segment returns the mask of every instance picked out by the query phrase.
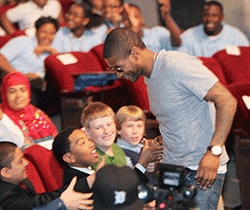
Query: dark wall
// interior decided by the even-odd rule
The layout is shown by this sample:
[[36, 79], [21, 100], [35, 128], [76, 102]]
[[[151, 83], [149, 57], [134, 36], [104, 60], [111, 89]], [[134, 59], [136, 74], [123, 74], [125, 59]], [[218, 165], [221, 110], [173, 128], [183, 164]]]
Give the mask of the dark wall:
[[[185, 30], [193, 26], [200, 24], [202, 20], [202, 11], [205, 1], [206, 0], [173, 0], [171, 1], [172, 15], [173, 19], [175, 20], [179, 27], [181, 29]], [[164, 25], [164, 21], [160, 18], [160, 24], [163, 25]], [[158, 4], [158, 8], [159, 10], [159, 6]]]

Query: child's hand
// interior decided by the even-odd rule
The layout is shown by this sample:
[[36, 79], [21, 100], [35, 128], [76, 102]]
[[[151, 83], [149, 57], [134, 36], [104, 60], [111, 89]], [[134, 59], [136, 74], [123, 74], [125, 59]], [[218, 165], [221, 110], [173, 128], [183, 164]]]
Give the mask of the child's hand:
[[142, 142], [144, 145], [140, 158], [138, 162], [140, 164], [145, 168], [146, 168], [149, 163], [152, 162], [158, 161], [162, 159], [163, 149], [163, 145], [154, 144], [150, 145], [149, 144], [148, 140], [144, 139], [143, 138], [143, 142]]
[[100, 169], [105, 165], [105, 157], [103, 156], [101, 161], [97, 167], [95, 172], [87, 177], [87, 181], [90, 189], [91, 188], [92, 188], [93, 185], [96, 177], [96, 172]]

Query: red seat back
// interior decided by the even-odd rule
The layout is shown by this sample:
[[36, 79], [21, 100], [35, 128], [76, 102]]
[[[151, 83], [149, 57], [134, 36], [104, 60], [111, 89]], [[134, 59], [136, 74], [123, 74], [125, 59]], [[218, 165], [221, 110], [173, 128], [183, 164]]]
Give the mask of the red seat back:
[[28, 148], [24, 151], [27, 158], [32, 160], [39, 173], [40, 174], [42, 179], [45, 184], [47, 191], [50, 192], [59, 188], [63, 186], [63, 172], [65, 168], [66, 167], [62, 165], [58, 163], [58, 162], [53, 155], [52, 151], [45, 148], [39, 145], [32, 145], [32, 146]]
[[247, 95], [245, 96], [250, 96], [250, 83], [235, 83], [233, 84], [227, 86], [229, 87], [227, 87], [237, 100], [238, 104], [238, 108], [236, 113], [235, 116], [234, 128], [241, 129], [245, 128], [244, 129], [248, 130], [250, 125], [250, 113], [246, 106], [245, 102], [243, 101], [242, 96]]
[[144, 78], [142, 75], [137, 81], [133, 83], [133, 82], [124, 79], [123, 81], [126, 85], [127, 90], [129, 95], [130, 103], [133, 105], [139, 106], [141, 109], [150, 111], [149, 99], [148, 96], [147, 86], [144, 80]]
[[[35, 189], [36, 193], [43, 193], [47, 191], [46, 187], [44, 183], [38, 170], [34, 164], [32, 160], [29, 160], [29, 163], [27, 167], [26, 166], [26, 170], [28, 177], [28, 178], [31, 182]], [[27, 156], [26, 159], [28, 159]]]
[[225, 78], [224, 72], [220, 64], [215, 58], [211, 57], [199, 57], [199, 58], [207, 68], [211, 71], [217, 76], [219, 80], [222, 84], [227, 85], [226, 76]]
[[11, 35], [4, 35], [6, 36], [1, 36], [0, 39], [0, 48], [2, 48], [9, 40], [13, 38]]
[[89, 51], [93, 53], [96, 55], [100, 62], [103, 67], [104, 71], [105, 70], [109, 67], [104, 58], [103, 57], [103, 48], [104, 44], [103, 44], [96, 46]]
[[52, 55], [48, 56], [45, 60], [45, 65], [47, 73], [50, 79], [52, 80], [56, 87], [58, 92], [61, 94], [64, 93], [73, 92], [74, 90], [74, 84], [76, 76], [85, 73], [102, 72], [103, 68], [98, 59], [93, 53], [87, 52], [71, 52], [72, 55], [76, 57], [78, 61], [77, 62], [73, 64], [65, 65], [57, 58], [57, 55]]
[[227, 54], [226, 50], [222, 50], [214, 54], [212, 57], [216, 59], [220, 64], [224, 72], [224, 74], [228, 84], [236, 83], [241, 82], [247, 83], [250, 82], [250, 73], [249, 68], [250, 70], [250, 47], [239, 47], [241, 53], [239, 56]]

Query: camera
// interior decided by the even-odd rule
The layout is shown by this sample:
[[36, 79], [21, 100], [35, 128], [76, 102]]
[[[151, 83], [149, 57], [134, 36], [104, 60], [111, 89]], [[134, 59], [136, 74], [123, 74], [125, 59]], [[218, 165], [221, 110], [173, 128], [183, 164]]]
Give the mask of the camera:
[[144, 203], [148, 203], [156, 199], [156, 209], [182, 209], [186, 210], [194, 206], [193, 199], [195, 196], [197, 191], [196, 186], [192, 185], [185, 185], [185, 175], [186, 171], [185, 167], [181, 166], [166, 164], [161, 164], [159, 167], [159, 175], [158, 184], [156, 189], [149, 185], [139, 185], [138, 190], [138, 196]]

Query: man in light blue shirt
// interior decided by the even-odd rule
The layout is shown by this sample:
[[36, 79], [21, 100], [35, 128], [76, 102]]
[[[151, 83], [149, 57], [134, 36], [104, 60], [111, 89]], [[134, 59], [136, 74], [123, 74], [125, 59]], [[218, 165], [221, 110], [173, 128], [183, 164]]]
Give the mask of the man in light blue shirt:
[[182, 34], [181, 33], [182, 45], [178, 50], [189, 54], [194, 56], [198, 56], [211, 57], [215, 53], [226, 48], [227, 45], [244, 46], [249, 46], [249, 42], [246, 36], [238, 29], [222, 22], [224, 18], [222, 5], [216, 1], [210, 1], [205, 4], [203, 14], [203, 24], [193, 27], [189, 29]]
[[164, 49], [167, 51], [173, 50], [173, 47], [177, 47], [181, 45], [181, 41], [180, 36], [179, 29], [177, 25], [172, 18], [170, 13], [171, 7], [171, 6], [166, 3], [161, 6], [161, 9], [168, 29], [165, 29], [167, 28], [161, 26], [157, 26], [150, 28], [145, 27], [144, 20], [144, 18], [139, 7], [133, 4], [128, 5], [128, 3], [124, 3], [124, 8], [126, 12], [126, 14], [124, 18], [124, 22], [125, 26], [130, 28], [134, 31], [139, 34], [140, 37], [144, 43], [147, 47], [149, 49], [152, 51], [157, 53]]

